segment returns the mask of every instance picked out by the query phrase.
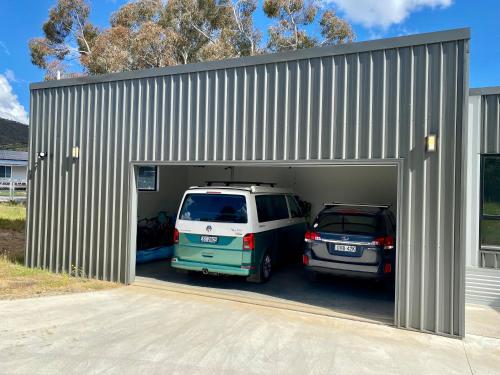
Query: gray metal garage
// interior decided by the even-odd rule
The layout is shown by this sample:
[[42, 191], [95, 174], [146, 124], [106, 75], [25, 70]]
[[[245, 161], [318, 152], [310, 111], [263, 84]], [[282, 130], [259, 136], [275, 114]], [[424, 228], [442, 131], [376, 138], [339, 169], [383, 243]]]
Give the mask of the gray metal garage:
[[[467, 117], [469, 49], [469, 29], [456, 30], [231, 60], [31, 84], [30, 169], [26, 261], [29, 266], [69, 272], [75, 269], [86, 276], [129, 283], [133, 281], [135, 244], [133, 240], [135, 222], [136, 166], [145, 164], [212, 165], [312, 165], [316, 163], [343, 165], [395, 165], [399, 171], [398, 232], [398, 254], [396, 296], [396, 326], [452, 336], [464, 336], [465, 242], [463, 238], [463, 134]], [[433, 134], [437, 137], [437, 148], [433, 153], [429, 148]]]
[[467, 220], [466, 225], [468, 229], [466, 233], [467, 242], [466, 267], [467, 286], [466, 293], [467, 301], [474, 303], [482, 303], [494, 306], [500, 306], [500, 161], [500, 87], [470, 89], [469, 106], [469, 115], [467, 163], [471, 166], [468, 170], [467, 183]]

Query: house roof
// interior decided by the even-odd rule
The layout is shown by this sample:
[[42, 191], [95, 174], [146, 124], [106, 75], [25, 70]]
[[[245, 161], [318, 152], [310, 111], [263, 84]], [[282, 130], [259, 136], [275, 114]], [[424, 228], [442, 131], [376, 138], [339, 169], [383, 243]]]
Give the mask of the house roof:
[[28, 164], [28, 152], [18, 151], [4, 150], [0, 150], [0, 165], [18, 165], [22, 166]]

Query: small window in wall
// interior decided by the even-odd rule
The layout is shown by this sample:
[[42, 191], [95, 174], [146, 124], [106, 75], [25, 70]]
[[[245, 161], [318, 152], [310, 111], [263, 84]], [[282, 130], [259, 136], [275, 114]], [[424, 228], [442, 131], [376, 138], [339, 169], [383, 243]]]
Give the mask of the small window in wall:
[[11, 178], [12, 173], [11, 168], [11, 166], [0, 166], [0, 178]]
[[157, 184], [158, 180], [157, 178], [158, 166], [142, 166], [138, 168], [138, 183], [137, 181], [139, 191], [157, 191], [158, 186]]
[[482, 185], [481, 198], [480, 238], [481, 243], [481, 248], [487, 248], [500, 249], [500, 155], [482, 155], [481, 176]]

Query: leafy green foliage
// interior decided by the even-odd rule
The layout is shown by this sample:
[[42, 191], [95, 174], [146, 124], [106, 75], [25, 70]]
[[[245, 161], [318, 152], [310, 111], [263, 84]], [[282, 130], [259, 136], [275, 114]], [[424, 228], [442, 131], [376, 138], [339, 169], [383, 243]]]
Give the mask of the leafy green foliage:
[[253, 17], [257, 7], [257, 0], [135, 0], [124, 5], [111, 15], [109, 28], [100, 30], [88, 21], [90, 10], [88, 0], [57, 0], [42, 28], [44, 36], [29, 41], [32, 63], [46, 70], [46, 79], [53, 79], [60, 73], [64, 74], [70, 61], [77, 57], [87, 74], [98, 74], [150, 68], [252, 55], [268, 51], [294, 50], [325, 44], [337, 44], [351, 41], [354, 37], [350, 26], [332, 11], [324, 11], [319, 22], [320, 33], [316, 36], [309, 35], [306, 28], [317, 22], [321, 8], [315, 0], [265, 0], [263, 4], [264, 13], [274, 22], [269, 28], [269, 41], [265, 50], [260, 45], [262, 34], [255, 28]]

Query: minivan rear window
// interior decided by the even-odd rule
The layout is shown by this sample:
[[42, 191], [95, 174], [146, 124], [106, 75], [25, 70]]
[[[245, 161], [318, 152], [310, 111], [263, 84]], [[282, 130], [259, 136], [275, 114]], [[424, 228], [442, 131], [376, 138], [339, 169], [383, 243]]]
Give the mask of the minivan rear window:
[[344, 234], [349, 234], [372, 235], [383, 234], [384, 230], [382, 217], [378, 216], [357, 214], [327, 213], [319, 216], [317, 222], [316, 230], [320, 231]]
[[180, 220], [213, 222], [230, 223], [247, 223], [247, 209], [245, 197], [241, 195], [219, 194], [198, 194], [187, 194], [182, 205], [179, 217]]

